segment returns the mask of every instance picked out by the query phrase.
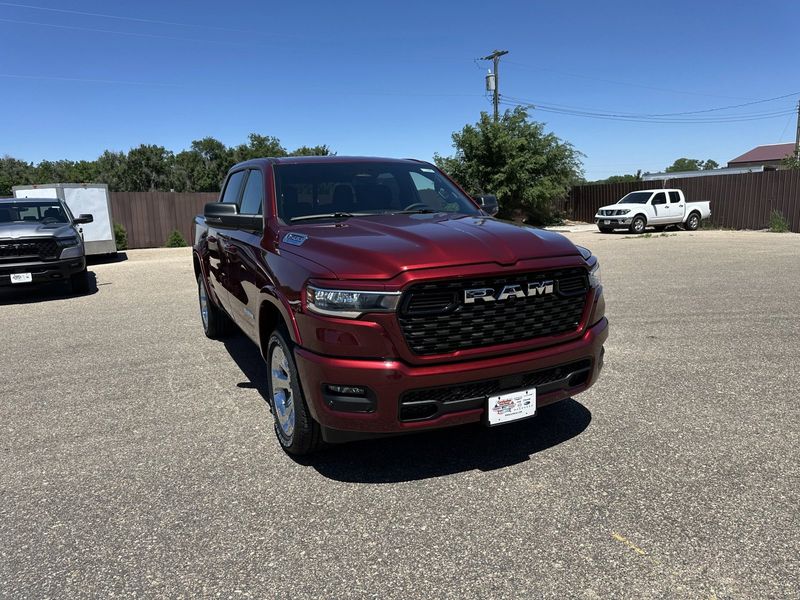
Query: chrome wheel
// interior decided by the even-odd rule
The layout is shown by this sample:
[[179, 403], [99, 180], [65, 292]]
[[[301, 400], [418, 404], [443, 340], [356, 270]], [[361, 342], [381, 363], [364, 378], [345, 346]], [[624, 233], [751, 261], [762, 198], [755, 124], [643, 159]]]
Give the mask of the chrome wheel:
[[200, 313], [204, 329], [208, 330], [209, 324], [209, 312], [208, 299], [204, 283], [203, 285], [202, 279], [198, 278], [198, 287]]
[[291, 383], [291, 375], [287, 358], [282, 348], [276, 344], [273, 348], [270, 360], [271, 385], [273, 406], [281, 432], [285, 437], [290, 438], [294, 432], [295, 424], [295, 409]]
[[698, 217], [695, 215], [691, 215], [689, 218], [689, 227], [692, 231], [693, 230], [697, 229], [699, 222]]
[[634, 221], [633, 226], [635, 232], [638, 233], [642, 233], [645, 229], [645, 224], [644, 220], [640, 218], [636, 218]]

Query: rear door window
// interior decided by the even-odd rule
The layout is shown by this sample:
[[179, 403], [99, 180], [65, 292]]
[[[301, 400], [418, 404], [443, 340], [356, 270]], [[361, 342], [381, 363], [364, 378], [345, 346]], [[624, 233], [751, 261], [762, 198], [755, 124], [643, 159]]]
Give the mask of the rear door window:
[[680, 193], [676, 191], [672, 191], [670, 192], [669, 193], [670, 203], [675, 204], [680, 202]]

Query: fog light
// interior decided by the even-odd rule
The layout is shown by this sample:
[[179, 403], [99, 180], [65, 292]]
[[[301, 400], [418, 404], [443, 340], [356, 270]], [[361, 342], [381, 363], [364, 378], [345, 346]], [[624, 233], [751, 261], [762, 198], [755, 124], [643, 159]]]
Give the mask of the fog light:
[[336, 385], [326, 385], [327, 391], [334, 394], [352, 396], [366, 396], [366, 388], [358, 386]]

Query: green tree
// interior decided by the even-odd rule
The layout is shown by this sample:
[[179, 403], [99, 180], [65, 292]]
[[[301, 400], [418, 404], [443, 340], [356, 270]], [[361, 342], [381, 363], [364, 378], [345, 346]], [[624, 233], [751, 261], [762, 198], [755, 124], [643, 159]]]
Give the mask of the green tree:
[[142, 144], [138, 147], [128, 151], [125, 184], [127, 191], [153, 191], [170, 189], [174, 159], [173, 153], [162, 146]]
[[122, 152], [114, 152], [107, 150], [95, 161], [95, 181], [98, 183], [106, 183], [111, 191], [126, 191], [127, 167], [127, 155]]
[[13, 186], [18, 185], [26, 185], [35, 183], [35, 169], [32, 164], [7, 156], [3, 156], [0, 160], [0, 196], [11, 196]]
[[595, 184], [616, 183], [632, 182], [636, 181], [640, 181], [642, 178], [642, 173], [640, 169], [634, 174], [614, 175], [602, 180], [598, 180], [591, 182]]
[[293, 150], [290, 154], [290, 156], [326, 156], [335, 155], [327, 145], [318, 145], [310, 147], [305, 145]]
[[287, 156], [287, 151], [281, 144], [278, 138], [270, 136], [266, 136], [254, 133], [248, 134], [248, 143], [237, 146], [233, 151], [233, 157], [235, 163], [256, 158], [271, 157], [280, 157]]
[[580, 155], [570, 144], [545, 131], [544, 124], [528, 120], [527, 110], [518, 106], [512, 111], [506, 110], [497, 123], [484, 111], [475, 125], [468, 125], [452, 136], [455, 155], [450, 157], [434, 156], [436, 164], [455, 179], [471, 194], [492, 193], [497, 195], [501, 205], [501, 214], [506, 217], [522, 217], [535, 224], [547, 223], [552, 217], [552, 201], [564, 197], [572, 183], [582, 175]]
[[223, 180], [227, 172], [236, 161], [231, 150], [220, 141], [212, 137], [207, 137], [192, 142], [190, 150], [180, 152], [176, 158], [176, 174], [186, 183], [175, 187], [184, 191], [195, 191], [214, 192], [219, 191]]
[[666, 172], [676, 172], [689, 171], [710, 170], [719, 168], [719, 164], [711, 158], [705, 161], [698, 159], [691, 159], [683, 157], [675, 160], [673, 164], [665, 169]]
[[791, 169], [800, 169], [800, 154], [790, 154], [782, 159], [781, 163], [784, 168]]

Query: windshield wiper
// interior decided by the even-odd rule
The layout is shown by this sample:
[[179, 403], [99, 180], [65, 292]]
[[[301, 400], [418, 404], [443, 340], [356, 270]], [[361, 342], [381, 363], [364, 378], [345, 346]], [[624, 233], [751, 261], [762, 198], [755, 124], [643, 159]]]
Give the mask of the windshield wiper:
[[331, 218], [347, 218], [361, 216], [367, 216], [373, 213], [361, 213], [339, 212], [330, 213], [307, 215], [298, 216], [290, 219], [292, 222], [297, 221], [318, 219]]
[[393, 214], [425, 214], [439, 212], [429, 208], [421, 208], [419, 209], [398, 211]]

